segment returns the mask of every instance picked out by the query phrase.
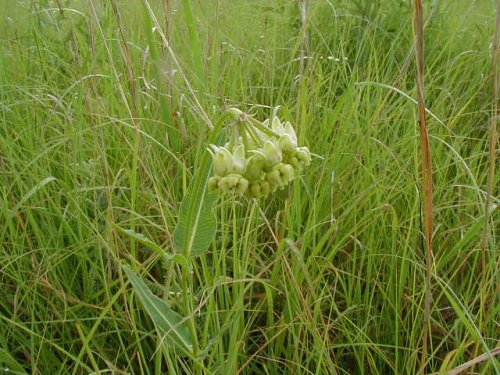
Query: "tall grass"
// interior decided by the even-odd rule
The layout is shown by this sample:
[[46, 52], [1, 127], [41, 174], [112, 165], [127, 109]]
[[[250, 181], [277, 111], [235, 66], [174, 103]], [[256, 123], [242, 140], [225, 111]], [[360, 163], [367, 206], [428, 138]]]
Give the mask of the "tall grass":
[[[418, 112], [414, 62], [402, 70], [413, 42], [411, 5], [400, 1], [307, 1], [307, 17], [302, 17], [298, 3], [283, 0], [231, 1], [20, 1], [0, 0], [0, 213], [0, 373], [7, 367], [19, 373], [48, 374], [85, 373], [192, 374], [412, 374], [422, 367], [422, 342], [428, 274], [422, 241]], [[427, 371], [445, 373], [462, 365], [484, 375], [498, 372], [498, 308], [492, 295], [498, 284], [498, 173], [488, 173], [493, 72], [491, 43], [495, 30], [494, 1], [441, 1], [425, 27], [426, 105], [434, 168], [433, 308], [429, 320]], [[260, 202], [222, 198], [216, 203], [217, 232], [208, 253], [194, 259], [188, 275], [175, 261], [126, 236], [119, 228], [138, 231], [170, 253], [174, 253], [173, 238], [182, 200], [199, 164], [212, 129], [227, 106], [236, 106], [264, 120], [279, 106], [280, 117], [295, 121], [300, 138], [318, 157], [288, 189]], [[127, 263], [170, 308], [194, 324], [199, 351], [196, 357], [184, 356], [157, 331], [122, 270], [121, 263]], [[490, 204], [486, 243], [482, 242], [488, 196]]]

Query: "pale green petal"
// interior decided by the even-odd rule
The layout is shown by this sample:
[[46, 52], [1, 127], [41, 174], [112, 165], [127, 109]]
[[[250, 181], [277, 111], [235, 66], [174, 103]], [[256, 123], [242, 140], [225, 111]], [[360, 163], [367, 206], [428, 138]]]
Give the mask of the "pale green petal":
[[272, 125], [271, 126], [273, 131], [278, 131], [283, 128], [283, 126], [281, 122], [278, 117], [274, 117], [272, 121]]
[[286, 134], [281, 136], [279, 140], [279, 144], [284, 152], [292, 152], [296, 149], [297, 145], [296, 140], [294, 143], [294, 141], [290, 135]]
[[246, 163], [245, 149], [243, 145], [240, 145], [235, 148], [232, 159], [232, 164], [231, 173], [243, 173], [245, 169]]
[[296, 148], [297, 146], [297, 136], [295, 131], [293, 127], [290, 122], [286, 122], [284, 125], [284, 134], [290, 136], [291, 140], [294, 142]]
[[282, 153], [280, 148], [276, 142], [272, 141], [267, 141], [262, 149], [262, 151], [266, 158], [268, 162], [271, 166], [275, 165], [281, 162], [282, 160]]

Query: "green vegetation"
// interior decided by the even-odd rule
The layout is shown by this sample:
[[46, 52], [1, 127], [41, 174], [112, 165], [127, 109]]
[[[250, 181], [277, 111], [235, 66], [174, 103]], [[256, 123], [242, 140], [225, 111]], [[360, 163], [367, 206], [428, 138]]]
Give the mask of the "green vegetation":
[[[433, 297], [427, 364], [422, 362], [426, 261], [422, 234], [420, 156], [412, 7], [408, 0], [310, 0], [304, 20], [297, 1], [279, 0], [40, 0], [36, 1], [0, 0], [0, 325], [0, 373], [39, 374], [412, 374], [450, 370], [479, 358], [473, 370], [481, 374], [499, 373], [500, 362], [486, 354], [498, 347], [499, 291], [499, 179], [496, 173], [486, 243], [483, 239], [488, 180], [489, 137], [493, 98], [492, 42], [495, 29], [495, 0], [425, 0], [425, 83], [434, 172], [434, 240]], [[206, 200], [197, 200], [211, 171], [208, 167], [208, 143], [225, 144], [225, 132], [214, 132], [229, 121], [224, 109], [234, 106], [262, 121], [271, 117], [277, 106], [280, 119], [293, 123], [299, 142], [313, 153], [311, 164], [284, 189], [259, 200], [224, 195], [215, 202], [216, 232], [206, 252], [197, 250], [206, 239], [184, 238], [198, 231], [188, 219], [178, 230], [190, 253], [179, 253], [175, 234], [183, 200], [196, 178], [185, 213], [206, 211]], [[211, 229], [211, 223], [196, 224]]]

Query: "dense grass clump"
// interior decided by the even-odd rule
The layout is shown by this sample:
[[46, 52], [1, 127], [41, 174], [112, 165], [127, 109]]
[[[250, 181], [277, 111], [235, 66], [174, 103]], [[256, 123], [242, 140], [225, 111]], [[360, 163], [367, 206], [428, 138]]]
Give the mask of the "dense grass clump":
[[[409, 1], [310, 1], [302, 14], [299, 2], [282, 0], [185, 0], [181, 1], [69, 0], [20, 1], [0, 0], [0, 305], [0, 373], [64, 374], [111, 373], [163, 374], [409, 374], [450, 370], [478, 359], [472, 370], [485, 375], [499, 372], [500, 363], [492, 357], [498, 345], [498, 277], [499, 179], [496, 173], [487, 230], [484, 234], [493, 92], [492, 42], [495, 29], [495, 1], [425, 1], [426, 96], [434, 172], [434, 240], [433, 295], [427, 363], [422, 363], [422, 353], [426, 267], [422, 230], [419, 139], [412, 6]], [[225, 108], [236, 107], [264, 121], [279, 107], [279, 117], [294, 124], [300, 144], [308, 146], [313, 155], [311, 164], [283, 190], [259, 200], [223, 196], [216, 202], [217, 231], [207, 253], [193, 258], [187, 268], [126, 234], [125, 229], [143, 234], [169, 254], [174, 254], [173, 238], [183, 197], [208, 145], [212, 125], [222, 122]], [[132, 288], [120, 265], [126, 262], [164, 302], [189, 321], [198, 341], [196, 354], [188, 357], [159, 334]]]

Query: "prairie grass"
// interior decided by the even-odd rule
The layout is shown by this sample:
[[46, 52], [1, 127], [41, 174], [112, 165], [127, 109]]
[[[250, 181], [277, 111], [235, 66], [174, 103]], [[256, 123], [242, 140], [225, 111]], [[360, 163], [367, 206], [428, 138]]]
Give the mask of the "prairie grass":
[[[427, 268], [423, 232], [417, 95], [412, 6], [406, 1], [307, 1], [307, 12], [301, 13], [298, 1], [190, 0], [179, 1], [61, 0], [20, 1], [0, 0], [0, 297], [0, 373], [59, 374], [390, 374], [443, 373], [480, 358], [473, 368], [477, 374], [498, 374], [500, 362], [487, 354], [498, 348], [499, 305], [494, 302], [499, 289], [499, 177], [490, 173], [490, 126], [497, 126], [493, 116], [494, 69], [492, 59], [496, 2], [492, 0], [424, 1], [425, 33], [425, 95], [434, 172], [432, 303], [427, 355], [422, 357]], [[216, 205], [217, 232], [208, 252], [192, 261], [189, 290], [183, 289], [183, 271], [171, 259], [126, 236], [118, 228], [131, 229], [148, 237], [168, 253], [173, 253], [173, 235], [183, 197], [205, 150], [210, 133], [229, 105], [253, 113], [263, 121], [278, 105], [280, 116], [293, 122], [300, 138], [318, 157], [289, 188], [262, 201], [219, 199]], [[200, 354], [192, 359], [169, 346], [154, 327], [119, 264], [128, 263], [171, 308], [194, 323]], [[491, 211], [485, 219], [487, 197]]]

